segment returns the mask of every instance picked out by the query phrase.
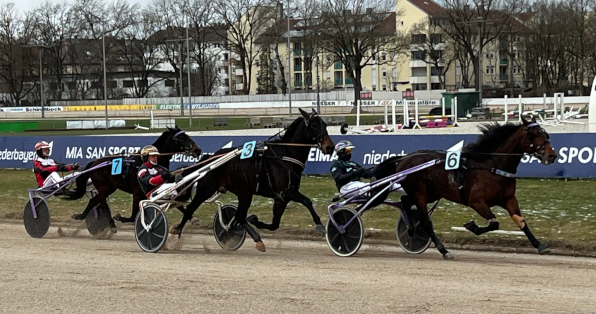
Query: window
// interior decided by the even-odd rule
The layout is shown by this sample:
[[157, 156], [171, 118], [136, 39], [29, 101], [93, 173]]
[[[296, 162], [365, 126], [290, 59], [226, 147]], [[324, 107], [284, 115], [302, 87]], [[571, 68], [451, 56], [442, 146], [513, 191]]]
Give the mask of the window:
[[439, 83], [431, 83], [431, 90], [434, 90], [441, 89], [441, 84]]
[[224, 61], [228, 60], [228, 53], [224, 53], [223, 55]]
[[412, 44], [422, 44], [426, 42], [426, 35], [424, 34], [415, 34], [413, 35], [412, 36]]
[[117, 81], [113, 81], [114, 80], [110, 81], [107, 81], [107, 87], [110, 88], [117, 88], [118, 86]]
[[397, 77], [397, 70], [398, 69], [394, 68], [392, 70], [392, 77], [395, 78]]
[[424, 60], [426, 59], [426, 55], [425, 51], [413, 51], [412, 54], [412, 60]]
[[385, 61], [386, 59], [386, 54], [384, 51], [381, 56], [381, 60]]
[[75, 90], [76, 88], [76, 82], [68, 82], [67, 84], [68, 90]]
[[494, 74], [494, 66], [486, 66], [486, 74]]
[[175, 81], [173, 80], [172, 80], [168, 79], [170, 80], [165, 80], [164, 83], [165, 86], [168, 87], [173, 87], [175, 85]]
[[91, 88], [94, 89], [101, 88], [102, 86], [101, 82], [97, 81], [93, 81], [92, 83], [91, 81]]
[[296, 42], [292, 45], [294, 46], [294, 50], [296, 51], [300, 51], [301, 49], [301, 43], [297, 42]]
[[387, 72], [385, 68], [383, 68], [382, 71], [382, 76], [383, 78], [387, 77]]
[[326, 79], [330, 79], [331, 77], [331, 71], [327, 71], [326, 74]]
[[302, 80], [302, 73], [294, 73], [294, 80], [297, 82], [301, 82]]
[[513, 74], [520, 74], [522, 73], [522, 69], [521, 66], [515, 65], [512, 70], [513, 70]]
[[146, 80], [137, 80], [137, 86], [140, 87], [147, 87], [148, 85], [148, 81]]
[[131, 80], [127, 80], [123, 81], [123, 87], [125, 88], [129, 88], [133, 87], [133, 81]]
[[50, 90], [57, 90], [58, 85], [56, 84], [58, 83], [51, 83], [49, 84], [50, 86]]
[[432, 44], [437, 44], [442, 43], [442, 38], [441, 34], [431, 34], [430, 36], [430, 40]]
[[437, 76], [442, 74], [443, 72], [443, 67], [431, 67], [431, 76]]
[[382, 87], [382, 91], [387, 91], [387, 85], [383, 84]]
[[486, 58], [489, 59], [493, 59], [494, 57], [494, 52], [490, 51], [491, 52], [486, 53]]

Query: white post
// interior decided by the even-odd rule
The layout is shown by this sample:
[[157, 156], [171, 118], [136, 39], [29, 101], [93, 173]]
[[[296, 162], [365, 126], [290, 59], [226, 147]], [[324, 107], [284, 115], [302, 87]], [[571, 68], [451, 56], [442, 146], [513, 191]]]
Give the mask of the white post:
[[596, 78], [595, 76], [593, 83], [590, 95], [588, 109], [588, 114], [589, 132], [593, 133], [596, 132]]
[[405, 127], [409, 127], [409, 117], [408, 108], [408, 104], [406, 99], [402, 99], [402, 104], [403, 108], [404, 116], [403, 126]]
[[565, 121], [565, 117], [564, 112], [565, 114], [564, 97], [564, 93], [560, 93], [560, 106], [561, 118], [561, 122], [563, 122]]
[[420, 130], [421, 128], [421, 127], [419, 123], [419, 119], [418, 102], [417, 98], [413, 101], [415, 101], [415, 124], [414, 124], [413, 128], [414, 130], [417, 126]]
[[150, 128], [153, 129], [154, 127], [153, 111], [153, 109], [151, 109], [150, 114]]
[[457, 102], [457, 97], [454, 97], [454, 99], [452, 99], [452, 113], [454, 117], [454, 120], [453, 127], [458, 126], [457, 118], [458, 120], [457, 111], [458, 107]]
[[358, 100], [357, 103], [357, 111], [356, 128], [359, 128], [360, 124], [360, 100]]
[[441, 98], [442, 108], [442, 116], [445, 116], [446, 115], [445, 102], [445, 98], [443, 97]]
[[388, 110], [387, 105], [388, 107], [388, 102], [386, 101], [384, 101], [384, 125], [387, 126], [388, 124]]
[[507, 99], [508, 101], [508, 95], [505, 95], [504, 98], [504, 111], [505, 119], [505, 123], [508, 123], [508, 104]]
[[391, 100], [392, 112], [392, 120], [393, 130], [395, 133], [397, 129], [396, 126], [396, 111], [395, 109], [396, 103], [395, 99], [393, 99]]
[[543, 96], [543, 109], [546, 109], [546, 93], [544, 93]]
[[522, 121], [523, 109], [522, 99], [522, 95], [520, 93], [519, 98], [519, 102], [518, 109], [519, 113], [518, 114], [518, 122], [520, 122]]

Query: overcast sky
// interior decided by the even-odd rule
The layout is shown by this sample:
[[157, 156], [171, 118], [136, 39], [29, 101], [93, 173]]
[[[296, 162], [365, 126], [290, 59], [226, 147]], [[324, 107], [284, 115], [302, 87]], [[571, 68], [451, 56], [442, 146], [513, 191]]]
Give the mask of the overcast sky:
[[[0, 0], [0, 2], [3, 6], [10, 2], [14, 3], [17, 9], [22, 12], [27, 12], [32, 10], [38, 7], [43, 3], [48, 0]], [[150, 3], [150, 0], [128, 0], [128, 2], [132, 4], [137, 3], [141, 5], [146, 5], [144, 4]], [[67, 1], [57, 0], [53, 0], [52, 3], [61, 3]]]

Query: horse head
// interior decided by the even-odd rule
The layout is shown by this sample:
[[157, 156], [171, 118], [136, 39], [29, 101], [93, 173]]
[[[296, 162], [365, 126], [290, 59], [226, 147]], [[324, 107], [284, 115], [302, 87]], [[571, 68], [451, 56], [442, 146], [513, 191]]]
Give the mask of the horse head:
[[546, 165], [554, 163], [555, 159], [557, 158], [557, 154], [550, 143], [548, 133], [537, 123], [535, 118], [528, 122], [522, 117], [522, 123], [525, 129], [527, 135], [524, 140], [523, 145], [524, 153], [534, 156], [539, 159], [542, 163]]
[[325, 154], [329, 155], [333, 153], [335, 145], [328, 134], [327, 125], [321, 118], [313, 108], [312, 112], [310, 114], [299, 108], [299, 110], [303, 117], [304, 124], [306, 127], [306, 131], [309, 141], [312, 141], [313, 144], [317, 144], [320, 150]]
[[176, 126], [173, 128], [167, 127], [169, 135], [168, 136], [168, 142], [170, 143], [172, 152], [178, 152], [183, 151], [184, 154], [188, 156], [199, 157], [202, 151], [200, 147], [182, 130]]

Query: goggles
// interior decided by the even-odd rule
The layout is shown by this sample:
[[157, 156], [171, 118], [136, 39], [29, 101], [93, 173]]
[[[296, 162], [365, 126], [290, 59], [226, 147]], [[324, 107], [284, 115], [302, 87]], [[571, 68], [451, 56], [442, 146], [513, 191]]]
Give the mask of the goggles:
[[352, 148], [350, 147], [348, 147], [344, 149], [343, 152], [347, 154], [351, 154], [352, 150]]

